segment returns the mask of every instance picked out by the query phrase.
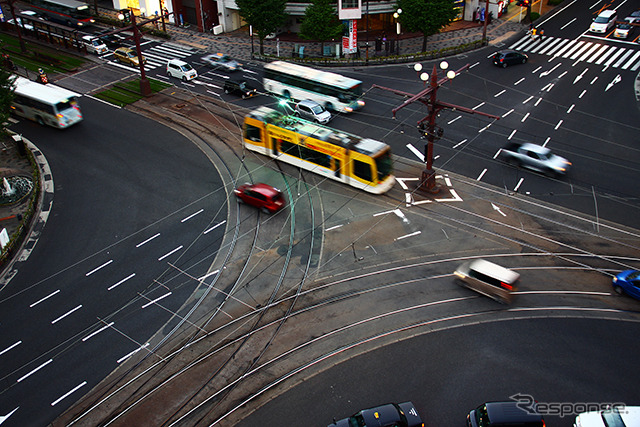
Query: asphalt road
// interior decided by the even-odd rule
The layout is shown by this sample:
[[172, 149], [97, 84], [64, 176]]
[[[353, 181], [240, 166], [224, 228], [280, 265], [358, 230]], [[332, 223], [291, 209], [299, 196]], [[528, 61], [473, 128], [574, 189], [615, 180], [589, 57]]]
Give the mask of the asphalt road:
[[600, 404], [626, 402], [637, 405], [637, 384], [640, 376], [637, 370], [628, 368], [634, 365], [639, 348], [636, 344], [620, 347], [618, 342], [628, 342], [628, 337], [640, 332], [637, 322], [610, 321], [583, 319], [527, 319], [521, 320], [497, 321], [433, 331], [352, 358], [302, 382], [294, 388], [283, 393], [239, 423], [238, 427], [289, 425], [327, 426], [335, 419], [345, 418], [361, 409], [389, 402], [413, 401], [426, 427], [447, 426], [466, 426], [466, 416], [470, 410], [487, 401], [502, 401], [518, 394], [531, 396], [541, 404], [548, 404], [550, 413], [544, 416], [549, 427], [572, 427], [576, 414], [569, 405], [561, 415], [557, 405], [584, 403]]
[[[489, 48], [447, 60], [453, 70], [469, 62], [474, 67], [443, 87], [438, 98], [500, 116], [498, 122], [445, 110], [438, 119], [446, 134], [438, 143], [436, 166], [462, 174], [457, 181], [489, 183], [505, 191], [506, 202], [497, 195], [481, 196], [468, 188], [461, 193], [464, 203], [404, 206], [405, 194], [397, 188], [382, 203], [334, 185], [321, 182], [322, 193], [311, 204], [320, 219], [311, 220], [307, 210], [295, 218], [301, 228], [295, 231], [288, 217], [278, 216], [257, 234], [257, 253], [246, 253], [261, 266], [234, 293], [253, 305], [264, 303], [279, 272], [266, 267], [286, 241], [309, 236], [309, 228], [322, 227], [325, 241], [321, 255], [322, 274], [314, 273], [318, 286], [369, 268], [374, 279], [340, 283], [329, 291], [320, 286], [308, 302], [303, 296], [288, 322], [265, 357], [261, 334], [235, 358], [238, 373], [260, 361], [266, 365], [258, 373], [265, 381], [246, 378], [247, 386], [227, 401], [205, 409], [212, 418], [225, 413], [247, 419], [242, 425], [312, 424], [327, 425], [333, 417], [343, 417], [360, 409], [388, 401], [413, 400], [429, 425], [462, 425], [468, 410], [486, 400], [505, 399], [516, 392], [529, 393], [542, 402], [633, 402], [638, 376], [632, 358], [638, 349], [633, 338], [637, 320], [637, 301], [612, 296], [609, 274], [626, 266], [637, 266], [637, 235], [627, 230], [606, 231], [550, 209], [539, 212], [517, 204], [522, 193], [604, 219], [637, 227], [638, 194], [633, 175], [639, 158], [631, 136], [638, 130], [632, 71], [588, 61], [531, 53], [528, 64], [503, 70], [488, 64]], [[101, 239], [68, 250], [76, 257], [93, 255], [56, 276], [60, 283], [72, 283], [74, 291], [88, 285], [85, 278], [108, 271], [110, 264], [86, 277], [86, 273], [112, 259], [138, 262], [132, 248], [119, 248], [149, 227], [149, 238], [162, 229], [175, 243], [183, 236], [178, 225], [165, 225], [188, 200], [197, 200], [217, 183], [205, 181], [179, 192], [163, 195], [163, 200], [182, 200], [149, 223], [131, 217], [128, 232], [110, 235], [108, 227], [96, 230]], [[423, 108], [407, 108], [393, 121], [389, 111], [402, 101], [381, 92], [369, 91], [365, 111], [334, 119], [332, 126], [385, 141], [410, 162], [422, 148], [414, 123], [426, 114]], [[497, 254], [513, 268], [530, 273], [518, 305], [507, 311], [450, 284], [452, 267], [463, 258]], [[574, 162], [574, 170], [559, 181], [508, 166], [493, 157], [510, 138], [545, 144]], [[367, 88], [371, 82], [418, 92], [422, 85], [409, 65], [340, 71], [363, 79]], [[452, 327], [428, 333], [429, 326], [414, 335], [393, 335], [362, 348], [354, 344], [378, 333], [440, 318], [465, 317], [477, 312], [490, 318], [485, 322], [452, 322]], [[201, 69], [202, 77], [188, 85], [174, 81], [178, 87], [232, 102], [229, 107], [276, 104], [266, 96], [241, 102], [221, 93], [221, 84], [228, 75]], [[149, 73], [163, 79], [162, 61], [177, 56], [195, 63], [199, 54], [192, 49], [149, 43], [144, 52], [157, 63]], [[544, 26], [546, 37], [579, 37], [564, 30], [586, 26], [588, 16], [568, 9]], [[228, 338], [226, 327], [235, 330], [238, 319], [259, 313], [232, 301], [223, 310], [235, 319], [215, 318], [222, 334], [205, 343], [212, 349]], [[351, 344], [356, 350], [343, 352], [288, 382], [285, 374]], [[423, 277], [384, 270], [393, 262], [406, 263], [425, 262]], [[101, 170], [109, 170], [115, 159], [126, 164], [131, 158], [106, 145]], [[157, 417], [172, 410], [171, 387], [166, 387], [169, 403], [148, 402]], [[140, 178], [124, 167], [125, 178], [105, 185], [115, 191]], [[337, 335], [301, 355], [292, 349], [323, 336]], [[314, 303], [335, 300], [328, 311], [303, 317]], [[368, 322], [374, 315], [384, 320], [342, 336], [345, 326]], [[37, 244], [34, 260], [49, 255], [58, 239], [46, 245]], [[146, 336], [140, 331], [142, 337], [115, 347], [119, 350], [140, 348]], [[414, 316], [414, 305], [437, 304], [438, 310]], [[252, 395], [275, 378], [284, 380], [272, 392]], [[570, 425], [571, 417], [549, 416], [550, 425]], [[66, 204], [82, 210], [83, 218], [97, 214], [76, 201]], [[191, 266], [197, 271], [207, 251], [196, 251]], [[540, 319], [518, 318], [513, 312], [541, 312]], [[94, 230], [83, 221], [78, 221], [79, 237]], [[261, 157], [246, 160], [266, 175]], [[267, 366], [289, 352], [293, 352], [284, 365]], [[68, 78], [82, 85], [91, 80], [87, 74]], [[300, 271], [292, 266], [291, 289], [298, 283]], [[248, 396], [254, 399], [234, 412], [229, 409]], [[121, 199], [124, 206], [141, 192], [137, 189]], [[67, 237], [76, 229], [74, 224], [59, 225]], [[150, 289], [149, 300], [165, 295], [158, 287]], [[55, 337], [64, 341], [80, 335], [78, 330]], [[79, 156], [90, 165], [94, 158], [84, 149]], [[136, 319], [131, 336], [139, 326], [137, 309], [126, 315]], [[128, 275], [119, 268], [119, 276], [105, 278], [108, 284]], [[562, 17], [569, 15], [580, 19], [566, 27]], [[78, 382], [75, 377], [61, 388], [71, 391]], [[158, 147], [141, 146], [134, 158]], [[54, 156], [52, 163], [66, 166], [64, 156]], [[92, 202], [102, 201], [110, 196], [92, 193]], [[134, 300], [142, 291], [136, 288], [124, 300]], [[163, 270], [149, 270], [163, 284]], [[53, 361], [25, 379], [33, 378], [53, 365]], [[343, 226], [336, 241], [329, 229]], [[164, 177], [151, 175], [147, 188]], [[611, 347], [621, 358], [611, 364]], [[114, 73], [128, 69], [107, 63]], [[575, 319], [574, 312], [587, 313], [588, 319]], [[106, 213], [105, 225], [119, 222]], [[249, 66], [249, 77], [259, 76], [259, 71]], [[83, 176], [93, 177], [95, 169], [88, 167]], [[448, 306], [446, 302], [460, 299], [462, 305]], [[394, 212], [412, 211], [410, 219]], [[158, 318], [150, 316], [147, 333]], [[198, 378], [183, 384], [199, 387]], [[185, 284], [183, 298], [194, 288]], [[204, 371], [217, 372], [218, 366], [210, 365]], [[168, 149], [161, 153], [173, 158], [176, 154]], [[164, 244], [161, 257], [173, 248]], [[96, 377], [109, 371], [114, 359]], [[340, 300], [350, 291], [357, 297]], [[418, 285], [404, 288], [401, 280]], [[139, 259], [145, 267], [156, 263]], [[304, 194], [303, 184], [293, 187]], [[70, 309], [81, 301], [69, 301]], [[39, 276], [26, 283], [45, 280]], [[289, 170], [288, 180], [298, 173]]]
[[1, 300], [2, 350], [19, 343], [2, 354], [2, 415], [19, 408], [2, 426], [45, 425], [120, 365], [131, 352], [144, 351], [152, 356], [153, 348], [168, 331], [162, 329], [188, 298], [199, 285], [197, 278], [207, 273], [224, 235], [224, 226], [203, 235], [204, 231], [226, 220], [226, 193], [217, 172], [203, 152], [179, 134], [136, 114], [109, 106], [85, 97], [81, 102], [85, 120], [80, 125], [61, 131], [22, 121], [10, 128], [36, 143], [49, 162], [54, 180], [55, 191], [49, 217], [43, 232], [27, 260], [16, 264], [17, 273], [3, 290]]

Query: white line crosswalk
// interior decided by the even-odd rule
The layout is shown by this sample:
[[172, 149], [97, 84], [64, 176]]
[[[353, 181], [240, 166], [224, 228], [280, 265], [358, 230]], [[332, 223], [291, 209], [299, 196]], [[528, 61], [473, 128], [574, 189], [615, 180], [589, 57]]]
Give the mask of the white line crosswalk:
[[[180, 59], [188, 57], [200, 51], [197, 49], [179, 45], [174, 43], [166, 42], [165, 43], [151, 47], [142, 51], [143, 56], [146, 58], [145, 71], [149, 71], [158, 68], [165, 67], [169, 59]], [[110, 61], [110, 64], [128, 69], [136, 69], [136, 68], [120, 64], [115, 61]]]
[[591, 41], [582, 41], [545, 36], [542, 40], [538, 39], [534, 40], [527, 34], [508, 48], [530, 53], [549, 55], [553, 57], [566, 58], [573, 61], [593, 63], [622, 70], [637, 71], [640, 67], [640, 50], [624, 47], [609, 45]]

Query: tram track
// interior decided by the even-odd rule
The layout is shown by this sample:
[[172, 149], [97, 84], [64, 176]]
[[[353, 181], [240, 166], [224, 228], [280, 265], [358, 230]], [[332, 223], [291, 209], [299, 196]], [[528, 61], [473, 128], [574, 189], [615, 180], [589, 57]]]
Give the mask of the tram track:
[[[217, 314], [235, 291], [254, 256], [254, 249], [257, 245], [255, 244], [259, 233], [259, 220], [256, 226], [250, 252], [246, 257], [234, 284], [229, 291], [225, 293], [226, 296], [211, 316], [203, 322], [201, 321], [190, 321], [191, 324], [197, 323], [203, 325], [195, 330], [192, 335], [188, 338], [182, 348], [186, 348], [189, 344], [193, 342], [200, 333]], [[166, 418], [162, 425], [166, 425], [182, 411], [210, 382], [214, 381], [227, 366], [241, 351], [252, 334], [248, 333], [245, 336], [245, 342], [241, 342], [238, 347], [234, 350], [210, 377], [207, 381], [203, 382], [200, 388], [196, 388], [195, 391], [190, 391], [191, 396], [182, 399], [182, 404], [170, 414]], [[281, 271], [280, 276], [266, 304], [268, 308], [276, 307], [272, 303], [277, 297], [288, 269], [291, 258], [291, 253], [294, 246], [295, 220], [296, 216], [293, 208], [290, 220], [290, 225], [289, 242], [284, 264]], [[128, 390], [126, 394], [133, 396], [137, 395], [145, 388], [170, 365], [171, 360], [182, 352], [181, 347], [176, 353], [164, 361], [161, 367], [156, 366], [155, 372], [149, 377], [143, 380], [135, 388], [130, 382], [127, 385]], [[101, 423], [104, 425], [110, 425], [129, 412], [134, 405], [123, 405], [122, 403], [114, 408], [116, 409], [111, 413], [115, 416], [110, 419], [103, 419]], [[308, 254], [304, 273], [302, 278], [299, 282], [296, 292], [297, 295], [303, 288], [312, 260], [312, 251], [314, 247], [314, 243], [315, 233], [311, 233], [310, 253]], [[239, 237], [240, 214], [236, 218], [235, 234], [232, 240], [233, 244], [229, 246], [223, 268], [228, 261], [231, 254]], [[277, 334], [279, 327], [274, 331], [272, 336], [258, 356], [245, 368], [249, 370], [259, 361], [262, 354], [266, 351]], [[259, 327], [268, 310], [264, 310], [259, 310], [249, 329], [250, 332]], [[105, 395], [109, 398], [114, 394], [107, 395], [103, 392], [92, 408], [96, 408], [105, 402]], [[189, 129], [186, 133], [190, 133], [192, 140], [198, 133], [208, 130], [203, 127], [200, 132]], [[289, 194], [289, 199], [293, 202], [293, 197], [291, 189], [287, 183], [287, 190]], [[286, 312], [290, 312], [293, 308], [295, 304], [295, 298], [291, 302]], [[151, 389], [153, 390], [144, 392], [146, 396], [154, 393], [157, 389]], [[81, 422], [83, 417], [82, 415], [71, 423]], [[311, 224], [314, 224], [313, 213], [313, 207], [311, 210]], [[231, 170], [225, 162], [226, 171], [231, 175]], [[281, 175], [286, 183], [286, 175], [281, 170]], [[245, 173], [250, 176], [251, 171], [245, 168]], [[282, 324], [286, 320], [288, 316], [282, 316]], [[187, 416], [196, 417], [191, 411]], [[310, 193], [306, 191], [307, 196], [310, 199]], [[173, 128], [180, 127], [173, 123]], [[143, 397], [136, 401], [139, 402], [145, 398]], [[183, 125], [181, 131], [186, 131]], [[204, 141], [201, 137], [199, 143]], [[310, 201], [309, 204], [312, 207], [313, 203]], [[123, 375], [119, 380], [125, 379]], [[134, 367], [140, 367], [139, 363]], [[191, 310], [192, 314], [196, 307]], [[204, 295], [200, 298], [202, 299], [207, 295]], [[178, 329], [177, 326], [172, 332]]]
[[[276, 242], [262, 249], [262, 255], [254, 253], [258, 236], [255, 232], [251, 251], [233, 285], [227, 288], [223, 302], [204, 323], [207, 330], [196, 330], [187, 343], [167, 348], [164, 361], [150, 363], [138, 372], [96, 403], [96, 411], [109, 404], [111, 397], [127, 388], [136, 389], [135, 393], [126, 392], [126, 398], [98, 425], [227, 425], [233, 425], [257, 406], [245, 406], [250, 402], [264, 403], [265, 393], [285, 383], [291, 388], [291, 379], [304, 371], [307, 376], [311, 368], [326, 369], [340, 357], [350, 357], [384, 344], [386, 339], [397, 340], [400, 335], [435, 330], [433, 325], [468, 318], [471, 325], [478, 316], [511, 311], [515, 308], [482, 309], [493, 302], [474, 296], [438, 299], [442, 292], [449, 292], [453, 264], [471, 256], [434, 259], [394, 267], [394, 263], [406, 263], [407, 259], [386, 259], [361, 264], [359, 271], [347, 270], [308, 281], [316, 229], [334, 214], [321, 207], [322, 220], [310, 219], [310, 226], [296, 232], [294, 219], [299, 217], [292, 211], [289, 240], [280, 274], [264, 303], [250, 310], [231, 297], [245, 290], [251, 281], [270, 273], [267, 267], [275, 266], [278, 258], [273, 253]], [[542, 239], [547, 247], [530, 243], [541, 237], [533, 232], [502, 223], [471, 209], [456, 208], [449, 212], [440, 204], [411, 210], [416, 215], [478, 233], [496, 241], [531, 249], [535, 252], [501, 253], [494, 250], [474, 255], [508, 258], [546, 257], [550, 263], [562, 263], [567, 265], [535, 267], [514, 261], [510, 267], [516, 269], [536, 268], [541, 273], [571, 268], [584, 270], [584, 274], [600, 275], [640, 259], [619, 257], [571, 246], [557, 239]], [[293, 252], [301, 250], [300, 241], [295, 242], [294, 235], [310, 235], [308, 255], [304, 269], [295, 280], [287, 276]], [[374, 316], [357, 309], [343, 317], [337, 315], [338, 308], [358, 299], [369, 298], [366, 307], [376, 307], [375, 299], [396, 304], [392, 309], [379, 305]], [[413, 316], [420, 310], [467, 303], [481, 306], [471, 314], [463, 309], [449, 316]], [[309, 193], [323, 180], [313, 175], [314, 185], [309, 185], [304, 171], [296, 174], [280, 168], [278, 173], [286, 183], [295, 179], [303, 181], [312, 216], [314, 200]], [[405, 200], [394, 192], [384, 199], [383, 205], [402, 207]], [[528, 310], [569, 311], [559, 306], [534, 305], [514, 309]], [[378, 321], [392, 318], [399, 319], [392, 324], [385, 324], [384, 331], [374, 331], [371, 325]], [[577, 303], [574, 310], [584, 308], [596, 313], [621, 313], [606, 308], [582, 307]], [[606, 294], [593, 290], [574, 298], [607, 298]], [[222, 305], [228, 305], [228, 312], [236, 315], [229, 321], [221, 321]], [[397, 281], [399, 272], [414, 269], [413, 277]], [[565, 225], [539, 215], [538, 220], [559, 228]], [[237, 220], [233, 237], [234, 247], [238, 239], [248, 234], [240, 232]], [[180, 406], [169, 410], [159, 405], [180, 399]], [[297, 208], [291, 186], [286, 185], [291, 207]], [[515, 207], [523, 215], [535, 213], [531, 209]], [[249, 264], [265, 262], [268, 266], [258, 269]], [[530, 301], [537, 289], [523, 294]], [[506, 234], [522, 233], [524, 237], [515, 239]], [[295, 283], [290, 289], [283, 287], [285, 280]], [[554, 250], [567, 246], [576, 252]], [[463, 221], [453, 218], [453, 214], [468, 218]], [[558, 295], [539, 289], [541, 295]], [[609, 243], [616, 243], [620, 238], [607, 238]], [[307, 328], [310, 319], [318, 327]], [[414, 257], [418, 260], [431, 256], [423, 255]], [[371, 286], [373, 276], [379, 285]], [[437, 284], [425, 290], [424, 284]], [[577, 228], [571, 232], [581, 233], [585, 231]], [[274, 166], [270, 160], [262, 165]], [[599, 235], [591, 235], [595, 239], [604, 238]], [[304, 379], [298, 375], [294, 383]], [[192, 322], [202, 323], [202, 317]], [[183, 387], [191, 387], [186, 394]], [[347, 246], [337, 252], [349, 250]]]

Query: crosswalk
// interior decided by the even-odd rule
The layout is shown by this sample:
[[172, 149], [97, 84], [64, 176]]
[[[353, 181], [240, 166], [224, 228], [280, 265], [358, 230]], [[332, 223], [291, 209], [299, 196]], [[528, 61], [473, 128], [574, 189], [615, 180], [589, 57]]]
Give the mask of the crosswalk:
[[[183, 59], [191, 56], [201, 51], [198, 49], [169, 42], [166, 42], [146, 49], [143, 43], [141, 47], [143, 56], [146, 58], [145, 71], [149, 71], [158, 68], [165, 68], [169, 59]], [[108, 62], [113, 66], [123, 67], [127, 69], [136, 70], [136, 68], [118, 63], [111, 57], [112, 60]]]
[[533, 40], [528, 34], [510, 46], [510, 49], [531, 53], [547, 55], [560, 58], [566, 58], [575, 61], [585, 62], [623, 70], [636, 71], [640, 68], [640, 47], [635, 49], [628, 48], [588, 41], [568, 39], [553, 37], [545, 37], [541, 40], [537, 39]]

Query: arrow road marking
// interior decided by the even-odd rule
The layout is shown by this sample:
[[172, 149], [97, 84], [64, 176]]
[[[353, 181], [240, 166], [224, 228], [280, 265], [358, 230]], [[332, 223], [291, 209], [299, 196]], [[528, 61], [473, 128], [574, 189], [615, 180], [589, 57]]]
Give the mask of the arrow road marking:
[[6, 415], [0, 416], [0, 424], [4, 423], [11, 415], [19, 409], [19, 407], [17, 407]]
[[502, 212], [500, 208], [493, 203], [491, 203], [492, 206], [494, 210], [498, 211], [502, 216], [506, 217], [507, 215], [503, 212]]
[[548, 75], [561, 65], [561, 63], [558, 63], [551, 69], [547, 71], [541, 73], [539, 77], [544, 77]]
[[605, 90], [606, 91], [607, 91], [616, 84], [620, 82], [622, 79], [620, 74], [618, 74], [607, 86]]
[[575, 84], [580, 80], [582, 79], [584, 75], [588, 70], [588, 68], [586, 68], [580, 75], [576, 77], [573, 83], [574, 84]]

